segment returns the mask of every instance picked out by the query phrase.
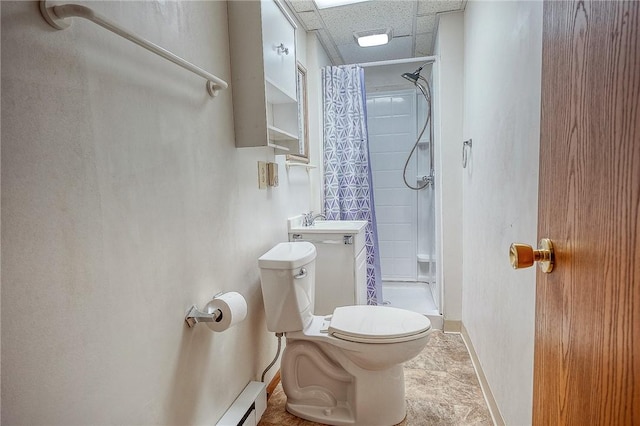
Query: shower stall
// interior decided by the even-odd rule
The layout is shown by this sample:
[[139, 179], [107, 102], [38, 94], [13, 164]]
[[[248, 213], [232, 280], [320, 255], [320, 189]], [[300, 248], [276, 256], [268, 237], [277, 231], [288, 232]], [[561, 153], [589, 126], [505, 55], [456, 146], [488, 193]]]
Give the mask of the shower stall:
[[[427, 315], [437, 322], [442, 322], [441, 297], [442, 290], [437, 274], [436, 209], [436, 194], [434, 182], [433, 115], [430, 111], [434, 107], [431, 77], [432, 64], [428, 64], [418, 71], [418, 67], [425, 63], [417, 62], [364, 64], [365, 78], [368, 135], [378, 233], [384, 304], [411, 310]], [[425, 128], [425, 123], [430, 114], [430, 121]], [[423, 87], [418, 87], [416, 81]]]

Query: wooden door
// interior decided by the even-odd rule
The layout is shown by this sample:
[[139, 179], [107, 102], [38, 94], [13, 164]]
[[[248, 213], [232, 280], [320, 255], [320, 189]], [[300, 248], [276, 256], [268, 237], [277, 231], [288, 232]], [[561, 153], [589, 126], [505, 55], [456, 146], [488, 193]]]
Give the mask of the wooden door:
[[547, 1], [544, 5], [539, 215], [538, 236], [550, 238], [556, 245], [556, 268], [551, 274], [537, 273], [533, 424], [538, 425], [640, 425], [640, 1]]

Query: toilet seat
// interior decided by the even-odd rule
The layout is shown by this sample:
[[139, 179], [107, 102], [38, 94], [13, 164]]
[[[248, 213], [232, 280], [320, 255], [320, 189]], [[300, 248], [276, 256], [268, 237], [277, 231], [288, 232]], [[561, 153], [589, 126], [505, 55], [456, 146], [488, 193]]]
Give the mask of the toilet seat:
[[384, 344], [404, 342], [418, 339], [431, 332], [431, 322], [426, 316], [414, 312], [396, 308], [381, 306], [356, 305], [339, 307], [334, 310], [328, 329], [329, 334], [339, 339], [359, 343]]

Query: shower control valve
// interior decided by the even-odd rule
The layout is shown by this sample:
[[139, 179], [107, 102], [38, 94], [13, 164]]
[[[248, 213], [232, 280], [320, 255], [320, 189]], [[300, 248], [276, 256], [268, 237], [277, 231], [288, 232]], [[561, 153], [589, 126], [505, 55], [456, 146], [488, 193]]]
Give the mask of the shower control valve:
[[425, 175], [421, 177], [422, 182], [426, 184], [426, 186], [433, 186], [434, 184], [434, 178], [433, 174], [429, 174], [431, 175]]

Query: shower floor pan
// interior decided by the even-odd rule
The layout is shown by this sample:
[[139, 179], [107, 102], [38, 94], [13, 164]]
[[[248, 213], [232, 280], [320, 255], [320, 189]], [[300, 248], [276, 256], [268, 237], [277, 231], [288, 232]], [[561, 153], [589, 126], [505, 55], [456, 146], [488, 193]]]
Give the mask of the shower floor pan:
[[413, 311], [425, 315], [431, 320], [433, 329], [442, 329], [443, 325], [443, 320], [439, 310], [434, 301], [429, 284], [425, 283], [415, 282], [383, 281], [383, 293], [384, 305]]

